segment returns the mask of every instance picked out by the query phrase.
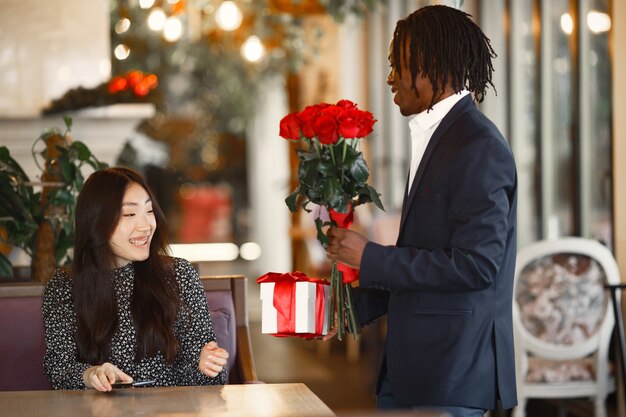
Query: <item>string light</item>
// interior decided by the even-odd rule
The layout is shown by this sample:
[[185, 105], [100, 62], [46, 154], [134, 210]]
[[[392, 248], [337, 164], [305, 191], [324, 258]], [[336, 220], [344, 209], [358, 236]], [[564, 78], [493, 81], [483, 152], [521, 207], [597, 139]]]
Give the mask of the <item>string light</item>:
[[130, 54], [130, 48], [124, 44], [120, 44], [115, 47], [114, 52], [114, 56], [119, 60], [125, 60]]
[[126, 32], [130, 28], [131, 24], [130, 20], [126, 18], [120, 18], [116, 24], [114, 29], [117, 34], [121, 34]]
[[148, 25], [152, 30], [157, 31], [161, 31], [163, 28], [167, 17], [164, 12], [161, 8], [153, 8], [148, 17]]
[[240, 9], [235, 2], [228, 0], [223, 2], [218, 8], [215, 14], [215, 19], [217, 24], [222, 30], [227, 31], [231, 31], [235, 30], [240, 27], [243, 19], [243, 15]]
[[265, 52], [264, 46], [258, 37], [252, 34], [243, 44], [241, 50], [242, 56], [247, 60], [251, 62], [256, 62], [260, 60], [264, 56]]
[[155, 0], [139, 0], [139, 4], [140, 8], [144, 9], [148, 9], [152, 7], [154, 4]]
[[165, 22], [163, 30], [164, 36], [167, 41], [172, 42], [179, 40], [181, 37], [183, 28], [182, 23], [178, 17], [173, 16], [168, 18]]

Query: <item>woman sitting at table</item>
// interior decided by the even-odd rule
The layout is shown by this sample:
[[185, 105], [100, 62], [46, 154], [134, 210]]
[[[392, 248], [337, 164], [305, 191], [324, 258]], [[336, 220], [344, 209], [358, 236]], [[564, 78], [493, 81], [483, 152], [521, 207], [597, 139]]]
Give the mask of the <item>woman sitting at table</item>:
[[154, 386], [225, 384], [227, 379], [225, 369], [228, 353], [217, 346], [205, 297], [198, 275], [187, 260], [165, 256], [167, 249], [166, 227], [163, 214], [143, 178], [137, 172], [124, 168], [109, 168], [92, 174], [85, 183], [78, 197], [75, 213], [76, 230], [73, 266], [71, 271], [57, 269], [44, 291], [43, 307], [46, 347], [44, 366], [48, 378], [55, 389], [95, 388], [100, 391], [111, 391], [113, 383], [137, 380], [155, 380]]

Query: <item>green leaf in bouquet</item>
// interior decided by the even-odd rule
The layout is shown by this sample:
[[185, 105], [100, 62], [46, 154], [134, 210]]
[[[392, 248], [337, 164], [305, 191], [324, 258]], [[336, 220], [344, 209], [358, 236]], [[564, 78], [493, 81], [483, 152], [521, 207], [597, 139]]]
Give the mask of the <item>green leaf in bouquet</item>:
[[310, 201], [311, 202], [319, 205], [323, 204], [323, 196], [322, 191], [324, 190], [319, 190], [315, 188], [308, 188], [305, 194]]
[[383, 211], [385, 210], [383, 206], [381, 199], [380, 201], [380, 196], [381, 194], [377, 192], [374, 188], [368, 185], [367, 188], [369, 191], [369, 196], [372, 202]]
[[361, 154], [350, 164], [349, 169], [350, 175], [358, 182], [365, 183], [369, 176], [369, 171], [366, 163]]
[[324, 225], [322, 219], [318, 217], [315, 219], [315, 223], [317, 231], [317, 238], [324, 248], [326, 248], [328, 244], [328, 238], [323, 229]]
[[302, 205], [302, 209], [308, 213], [311, 213], [312, 211], [312, 209], [310, 209], [306, 206], [311, 203], [311, 201], [307, 199], [303, 201], [301, 207]]
[[323, 177], [328, 177], [337, 176], [337, 168], [330, 162], [323, 161], [319, 163], [318, 167], [318, 171], [321, 175]]
[[286, 199], [285, 197], [285, 202], [291, 212], [296, 212], [297, 210], [297, 198], [300, 193], [300, 187], [297, 187]]
[[310, 160], [301, 160], [299, 166], [298, 175], [300, 182], [305, 184], [310, 187], [314, 185], [318, 179], [320, 160], [318, 159], [312, 159]]
[[342, 202], [343, 192], [340, 181], [335, 177], [331, 177], [326, 179], [324, 183], [323, 190], [323, 200], [327, 202], [331, 208], [335, 209], [340, 206]]

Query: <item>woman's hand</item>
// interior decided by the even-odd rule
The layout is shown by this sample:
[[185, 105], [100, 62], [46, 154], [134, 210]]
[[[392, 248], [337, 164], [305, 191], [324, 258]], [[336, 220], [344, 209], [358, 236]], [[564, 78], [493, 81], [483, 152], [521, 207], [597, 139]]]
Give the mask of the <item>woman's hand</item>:
[[202, 348], [199, 361], [199, 370], [204, 374], [210, 377], [215, 377], [223, 370], [229, 356], [229, 353], [225, 350], [219, 347], [215, 341], [211, 341]]
[[112, 390], [112, 384], [119, 382], [132, 382], [133, 378], [123, 372], [113, 364], [106, 362], [101, 365], [89, 367], [83, 374], [83, 380], [87, 388], [92, 388], [102, 392], [107, 392]]

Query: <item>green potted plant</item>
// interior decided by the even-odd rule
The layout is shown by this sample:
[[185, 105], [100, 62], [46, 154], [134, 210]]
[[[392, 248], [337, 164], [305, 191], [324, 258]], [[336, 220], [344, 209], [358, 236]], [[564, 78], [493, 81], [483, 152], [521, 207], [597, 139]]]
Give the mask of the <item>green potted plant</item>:
[[[84, 182], [84, 177], [81, 171], [85, 164], [95, 170], [104, 169], [107, 165], [96, 158], [85, 144], [79, 141], [72, 141], [70, 135], [72, 119], [64, 117], [66, 130], [62, 133], [57, 127], [47, 130], [33, 143], [32, 150], [33, 157], [42, 174], [40, 182], [33, 182], [5, 146], [0, 147], [0, 241], [14, 247], [22, 248], [31, 258], [31, 277], [33, 281], [46, 282], [51, 276], [55, 268], [70, 263], [74, 237], [74, 208], [77, 196]], [[8, 258], [0, 252], [0, 277], [13, 277], [13, 267]], [[36, 151], [42, 142], [46, 146], [42, 151]]]

